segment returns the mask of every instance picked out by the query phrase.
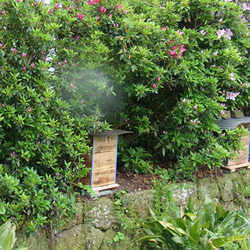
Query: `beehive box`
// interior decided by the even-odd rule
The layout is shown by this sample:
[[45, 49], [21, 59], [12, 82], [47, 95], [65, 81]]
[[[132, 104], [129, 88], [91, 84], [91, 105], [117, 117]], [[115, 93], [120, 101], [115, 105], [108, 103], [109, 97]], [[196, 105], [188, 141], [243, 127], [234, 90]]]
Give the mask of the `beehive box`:
[[[249, 135], [248, 135], [241, 137], [241, 141], [243, 145], [246, 150], [240, 150], [238, 154], [233, 158], [235, 159], [227, 159], [227, 160], [225, 164], [225, 168], [228, 169], [233, 172], [237, 169], [242, 168], [248, 168], [250, 167], [249, 158], [249, 152], [250, 148], [249, 144], [250, 140], [249, 139]], [[250, 117], [243, 117], [241, 118], [237, 118], [223, 119], [218, 121], [216, 125], [219, 125], [222, 130], [231, 129], [235, 129], [236, 127], [240, 127], [242, 126], [249, 129], [250, 127]]]
[[85, 185], [89, 185], [97, 195], [101, 190], [109, 190], [117, 188], [120, 185], [116, 183], [117, 158], [118, 135], [125, 134], [130, 132], [122, 130], [111, 130], [104, 133], [95, 133], [90, 135], [92, 147], [93, 149], [91, 155], [87, 155], [84, 157], [86, 166], [91, 169], [86, 177], [79, 179]]

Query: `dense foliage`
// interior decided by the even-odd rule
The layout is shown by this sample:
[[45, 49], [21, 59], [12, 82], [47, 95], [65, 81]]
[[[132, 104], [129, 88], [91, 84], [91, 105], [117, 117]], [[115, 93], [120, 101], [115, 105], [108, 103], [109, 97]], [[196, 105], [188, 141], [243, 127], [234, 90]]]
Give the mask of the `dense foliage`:
[[125, 164], [132, 161], [134, 170], [145, 172], [150, 170], [149, 159], [137, 160], [138, 155], [147, 150], [146, 158], [151, 155], [156, 159], [177, 160], [176, 172], [179, 177], [191, 179], [194, 171], [201, 166], [219, 167], [235, 148], [239, 148], [239, 139], [245, 132], [242, 128], [223, 133], [214, 122], [223, 115], [224, 111], [248, 105], [249, 97], [249, 51], [250, 41], [248, 29], [249, 5], [245, 3], [213, 0], [176, 0], [170, 1], [150, 0], [146, 1], [130, 0], [51, 1], [50, 6], [41, 1], [21, 0], [3, 0], [0, 4], [0, 74], [1, 78], [0, 95], [0, 192], [7, 211], [5, 218], [10, 217], [18, 221], [20, 225], [27, 224], [32, 231], [55, 216], [69, 213], [68, 198], [61, 193], [77, 176], [86, 174], [82, 156], [90, 151], [88, 144], [88, 132], [109, 127], [105, 122], [99, 122], [105, 119], [117, 127], [132, 130], [135, 134], [127, 136], [126, 147], [129, 153], [122, 151]]
[[[186, 210], [181, 212], [181, 216], [174, 218], [167, 218], [167, 221], [158, 220], [152, 212], [154, 221], [146, 223], [143, 226], [147, 235], [142, 238], [143, 243], [142, 250], [144, 246], [152, 246], [146, 249], [198, 249], [202, 250], [223, 249], [239, 249], [237, 243], [245, 245], [240, 245], [240, 249], [244, 249], [249, 247], [249, 241], [250, 225], [249, 221], [242, 212], [236, 211], [233, 212], [224, 210], [218, 202], [215, 210], [211, 200], [207, 198], [204, 203], [203, 207], [196, 210], [193, 208], [193, 204], [190, 199]], [[238, 243], [242, 241], [245, 243]]]

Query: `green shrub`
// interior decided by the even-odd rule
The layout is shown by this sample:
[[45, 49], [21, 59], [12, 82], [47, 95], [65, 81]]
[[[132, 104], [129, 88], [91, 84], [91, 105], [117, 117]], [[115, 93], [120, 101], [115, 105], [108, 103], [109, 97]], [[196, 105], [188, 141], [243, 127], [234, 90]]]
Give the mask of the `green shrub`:
[[147, 235], [142, 238], [143, 243], [142, 248], [148, 243], [151, 247], [150, 249], [226, 249], [238, 249], [236, 241], [243, 241], [249, 245], [250, 225], [250, 221], [241, 212], [237, 211], [232, 212], [224, 210], [218, 202], [215, 212], [211, 200], [206, 199], [203, 207], [200, 207], [197, 211], [193, 209], [193, 205], [190, 198], [188, 205], [183, 214], [181, 212], [181, 217], [169, 219], [171, 222], [158, 220], [152, 212], [154, 221], [143, 224], [143, 227]]

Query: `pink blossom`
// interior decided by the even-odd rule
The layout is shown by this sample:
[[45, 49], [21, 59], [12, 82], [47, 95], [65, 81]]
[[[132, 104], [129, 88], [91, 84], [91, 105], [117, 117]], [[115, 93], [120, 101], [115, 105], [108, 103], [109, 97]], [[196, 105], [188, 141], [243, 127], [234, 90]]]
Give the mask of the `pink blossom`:
[[4, 66], [3, 65], [1, 67], [4, 71]]
[[229, 100], [227, 99], [232, 100], [236, 101], [235, 100], [235, 98], [241, 93], [239, 92], [236, 93], [232, 92], [227, 92], [227, 94], [226, 99]]
[[39, 146], [41, 142], [39, 140], [37, 144]]
[[155, 90], [156, 87], [156, 84], [154, 82], [152, 86]]
[[182, 101], [182, 102], [185, 106], [187, 102], [189, 102], [185, 97]]
[[62, 66], [61, 62], [58, 62], [58, 65], [59, 67]]
[[23, 67], [23, 71], [26, 72], [26, 67]]
[[198, 107], [197, 104], [192, 107], [194, 108], [192, 109], [197, 110]]
[[53, 9], [52, 9], [48, 12], [52, 13], [53, 11]]
[[28, 107], [27, 108], [27, 113], [29, 114], [30, 113], [32, 109]]
[[200, 31], [200, 33], [203, 37], [206, 33], [204, 29]]
[[34, 69], [35, 65], [34, 63], [31, 63], [30, 67], [32, 68], [30, 69]]
[[178, 32], [177, 30], [178, 35], [183, 35], [185, 33], [183, 32], [182, 32], [178, 30]]
[[54, 7], [56, 10], [59, 6], [58, 2], [57, 4], [56, 2]]
[[82, 100], [80, 100], [81, 104], [84, 104], [84, 100], [80, 99]]
[[202, 91], [204, 91], [206, 90], [202, 87], [200, 87], [201, 92]]
[[60, 173], [55, 173], [56, 176], [59, 177]]
[[225, 135], [225, 133], [223, 133], [220, 135], [224, 137]]
[[248, 10], [250, 10], [250, 3], [245, 2], [242, 4], [243, 10], [243, 11]]
[[69, 34], [69, 38], [73, 37], [71, 36], [73, 35]]
[[75, 40], [79, 40], [80, 36], [77, 36], [75, 39]]
[[173, 55], [174, 58], [178, 57], [177, 56], [176, 52], [173, 50], [169, 50], [171, 55]]
[[83, 14], [77, 14], [78, 17], [81, 21], [83, 18]]
[[7, 13], [3, 10], [2, 13], [3, 16]]
[[6, 105], [4, 104], [2, 104], [2, 108], [5, 108]]
[[26, 57], [26, 53], [24, 51], [22, 54], [22, 58], [25, 58]]
[[185, 51], [186, 51], [186, 48], [185, 50], [184, 45], [180, 45], [180, 49], [181, 53]]
[[101, 16], [97, 17], [97, 21], [99, 21], [101, 17], [99, 17]]
[[0, 48], [1, 50], [3, 46], [4, 45], [0, 43]]
[[99, 75], [102, 76], [103, 76], [103, 72], [100, 72]]
[[235, 75], [232, 73], [230, 73], [229, 79], [232, 80], [236, 80], [236, 78], [232, 77]]
[[42, 55], [46, 54], [44, 53], [46, 52], [42, 51]]
[[15, 48], [13, 48], [13, 54], [17, 54], [17, 49]]
[[15, 157], [15, 152], [14, 151], [10, 154], [11, 158], [13, 158]]
[[21, 2], [21, 0], [16, 0], [16, 2]]
[[162, 79], [159, 77], [157, 77], [157, 81], [160, 81]]
[[170, 40], [170, 43], [174, 43], [174, 41], [172, 40]]
[[225, 30], [223, 28], [222, 30], [218, 30], [217, 32], [218, 38], [219, 39], [225, 34]]
[[217, 56], [218, 52], [219, 51], [217, 51], [212, 54], [215, 56]]
[[72, 67], [75, 67], [75, 64], [73, 62]]
[[119, 25], [114, 23], [114, 27], [119, 27], [117, 26]]
[[70, 87], [73, 88], [74, 87], [73, 83], [70, 83]]
[[65, 58], [64, 63], [67, 64], [67, 60]]
[[110, 14], [109, 17], [112, 18], [112, 14]]
[[165, 31], [166, 29], [166, 27], [162, 27], [162, 30]]
[[107, 9], [103, 6], [101, 7], [99, 7], [99, 10], [102, 12], [100, 13], [105, 13]]
[[90, 5], [94, 5], [101, 1], [102, 0], [91, 0], [87, 3]]
[[226, 40], [231, 40], [232, 35], [233, 37], [233, 31], [232, 33], [231, 29], [226, 29], [225, 32], [224, 37], [228, 39]]

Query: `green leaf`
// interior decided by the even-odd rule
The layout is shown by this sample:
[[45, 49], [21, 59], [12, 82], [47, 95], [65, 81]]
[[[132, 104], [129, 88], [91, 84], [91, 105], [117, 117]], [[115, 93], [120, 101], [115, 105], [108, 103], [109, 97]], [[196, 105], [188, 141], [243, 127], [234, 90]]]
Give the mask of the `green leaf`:
[[212, 240], [213, 245], [216, 247], [221, 247], [227, 244], [228, 243], [236, 241], [241, 241], [247, 239], [247, 236], [232, 236], [230, 237], [222, 237], [215, 239]]

